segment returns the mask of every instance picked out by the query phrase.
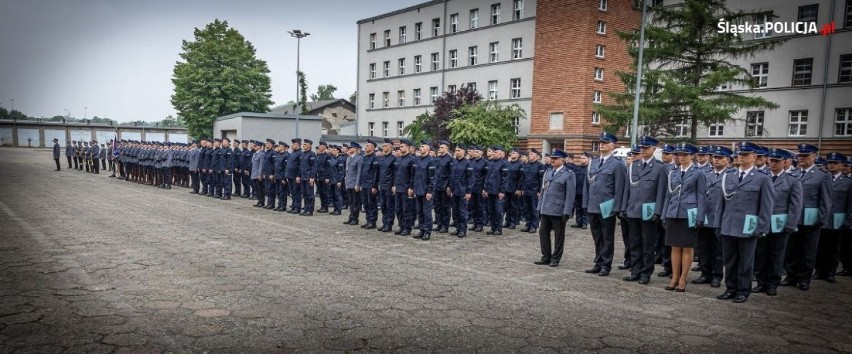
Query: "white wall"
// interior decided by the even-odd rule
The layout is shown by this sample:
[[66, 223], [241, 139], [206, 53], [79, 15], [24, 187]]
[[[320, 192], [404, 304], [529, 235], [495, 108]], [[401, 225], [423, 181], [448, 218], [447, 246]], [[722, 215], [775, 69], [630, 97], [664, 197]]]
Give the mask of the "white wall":
[[[26, 146], [38, 147], [40, 144], [39, 133], [39, 129], [27, 129], [23, 128], [18, 130], [18, 146], [28, 147]], [[27, 140], [31, 137], [31, 141]]]
[[145, 140], [151, 142], [149, 141], [160, 142], [165, 142], [165, 134], [161, 132], [146, 132], [145, 136]]
[[11, 128], [0, 128], [0, 145], [3, 146], [11, 146], [13, 143], [13, 129]]
[[141, 132], [134, 132], [122, 131], [120, 134], [120, 139], [126, 140], [130, 140], [141, 141]]
[[188, 143], [188, 136], [187, 134], [169, 133], [169, 142], [180, 143]]
[[79, 141], [77, 142], [83, 141], [87, 142], [91, 141], [91, 131], [87, 130], [79, 129], [72, 129], [70, 130], [71, 140], [74, 141]]
[[66, 134], [65, 130], [44, 129], [44, 133], [45, 137], [46, 145], [52, 147], [54, 138], [58, 139], [59, 145], [63, 147], [66, 146]]

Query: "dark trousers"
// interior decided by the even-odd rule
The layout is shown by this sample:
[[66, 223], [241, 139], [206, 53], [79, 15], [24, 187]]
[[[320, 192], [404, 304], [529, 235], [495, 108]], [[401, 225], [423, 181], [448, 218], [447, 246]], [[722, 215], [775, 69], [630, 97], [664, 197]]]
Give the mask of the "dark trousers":
[[630, 266], [631, 274], [646, 278], [648, 278], [652, 275], [654, 270], [655, 250], [658, 237], [657, 230], [657, 222], [653, 221], [646, 221], [639, 218], [628, 218], [627, 223], [630, 229], [629, 234]]
[[783, 269], [785, 253], [789, 235], [783, 232], [781, 233], [772, 233], [758, 240], [755, 255], [755, 263], [757, 284], [766, 288], [776, 288], [779, 286]]
[[738, 237], [721, 235], [725, 268], [725, 273], [724, 280], [727, 291], [732, 291], [738, 294], [750, 294], [752, 278], [754, 273], [754, 258], [758, 237]]
[[661, 224], [658, 229], [658, 233], [659, 237], [658, 242], [656, 248], [656, 262], [661, 263], [663, 267], [667, 272], [671, 272], [672, 265], [671, 264], [671, 248], [665, 245], [665, 229]]
[[171, 186], [172, 182], [172, 174], [171, 167], [163, 167], [162, 169], [164, 177], [163, 181], [163, 185], [166, 186]]
[[262, 179], [255, 179], [254, 181], [254, 185], [253, 190], [257, 191], [256, 192], [258, 202], [257, 204], [264, 207], [266, 198], [265, 197], [265, 179], [261, 178]]
[[618, 217], [618, 221], [621, 231], [621, 236], [623, 244], [623, 263], [626, 267], [631, 268], [635, 260], [631, 258], [630, 247], [630, 240], [632, 231], [629, 226], [629, 222], [625, 216]]
[[582, 203], [582, 193], [577, 193], [575, 197], [575, 220], [578, 225], [585, 225], [589, 224], [588, 215], [586, 209], [581, 207]]
[[[562, 216], [541, 215], [541, 224], [539, 230], [540, 244], [542, 256], [541, 261], [560, 262], [563, 254], [565, 235], [565, 223], [563, 220]], [[551, 231], [553, 231], [554, 237], [554, 241], [553, 248], [551, 248]]]
[[191, 182], [191, 187], [193, 192], [198, 193], [200, 188], [200, 183], [199, 174], [197, 170], [196, 171], [192, 171], [190, 172]]
[[514, 194], [514, 192], [504, 192], [505, 196], [504, 199], [505, 223], [511, 226], [514, 226], [518, 224], [520, 219], [520, 197]]
[[789, 280], [796, 283], [800, 283], [809, 284], [814, 270], [818, 244], [820, 237], [820, 229], [813, 226], [798, 225], [798, 231], [791, 234], [786, 250], [785, 261], [785, 271]]
[[400, 229], [410, 231], [413, 227], [415, 217], [415, 205], [414, 198], [408, 197], [407, 192], [405, 191], [395, 193], [395, 199], [394, 203], [397, 214], [397, 218], [400, 223]]
[[68, 165], [68, 168], [71, 169], [72, 167], [72, 157], [70, 156], [66, 156]]
[[852, 237], [841, 237], [840, 242], [840, 261], [842, 265], [844, 270], [848, 272], [852, 272]]
[[288, 184], [289, 188], [290, 196], [292, 200], [291, 206], [291, 210], [298, 212], [301, 212], [302, 207], [302, 203], [301, 188], [300, 183], [296, 183], [296, 178], [288, 178]]
[[106, 159], [100, 159], [101, 163], [101, 166], [103, 170], [107, 170]]
[[[840, 262], [840, 248], [841, 230], [829, 229], [822, 229], [819, 240], [817, 250], [815, 268], [817, 277], [827, 277], [836, 275], [838, 266]], [[850, 237], [850, 232], [846, 231], [847, 235], [844, 237]]]
[[215, 194], [216, 180], [216, 174], [209, 170], [206, 174], [207, 182], [206, 188], [207, 186], [206, 193], [204, 194], [212, 196]]
[[330, 183], [327, 183], [323, 180], [316, 179], [317, 192], [319, 195], [321, 209], [326, 210], [328, 209], [331, 200], [330, 195]]
[[201, 185], [201, 190], [200, 194], [204, 195], [208, 194], [210, 182], [210, 178], [208, 173], [204, 172], [198, 172], [199, 178]]
[[227, 173], [223, 172], [219, 172], [221, 177], [222, 195], [224, 197], [230, 198], [232, 194], [232, 186], [233, 188], [232, 182], [233, 178], [230, 171]]
[[242, 181], [242, 173], [236, 172], [232, 174], [233, 192], [233, 196], [237, 196], [241, 195], [242, 187], [241, 189]]
[[264, 193], [266, 197], [266, 206], [271, 208], [275, 208], [275, 202], [277, 194], [277, 187], [274, 179], [270, 179], [268, 175], [264, 179], [264, 189], [265, 187]]
[[342, 212], [343, 202], [343, 196], [346, 192], [341, 189], [343, 189], [343, 185], [338, 186], [337, 183], [332, 181], [329, 185], [330, 187], [330, 197], [332, 201], [333, 205], [333, 212]]
[[537, 210], [539, 201], [537, 193], [525, 193], [522, 198], [524, 207], [523, 209], [525, 213], [526, 219], [526, 226], [533, 229], [538, 228], [540, 220], [539, 214]]
[[482, 197], [481, 192], [477, 193], [471, 193], [471, 198], [468, 204], [468, 207], [470, 218], [473, 222], [474, 226], [481, 227], [485, 225], [486, 221], [485, 213], [486, 205], [485, 199]]
[[91, 160], [90, 161], [92, 165], [92, 173], [97, 174], [99, 174], [99, 165], [97, 160], [95, 159]]
[[452, 205], [453, 213], [457, 214], [455, 220], [457, 225], [456, 230], [459, 235], [465, 235], [467, 230], [467, 223], [469, 214], [468, 211], [468, 202], [464, 198], [464, 196], [452, 196]]
[[438, 222], [438, 228], [448, 228], [450, 223], [450, 217], [452, 210], [452, 198], [446, 194], [446, 189], [438, 190], [433, 194], [434, 202], [435, 217]]
[[250, 173], [248, 173], [244, 172], [241, 178], [242, 178], [242, 188], [243, 196], [251, 196], [253, 192], [252, 191], [252, 184], [250, 176]]
[[718, 229], [704, 227], [699, 229], [696, 251], [699, 261], [699, 266], [702, 276], [712, 279], [723, 279], [723, 259], [721, 239]]
[[377, 223], [378, 215], [378, 191], [376, 194], [372, 193], [372, 188], [362, 188], [360, 193], [362, 202], [362, 207], [364, 210], [367, 224], [374, 225]]
[[285, 184], [286, 180], [280, 179], [276, 179], [274, 183], [275, 183], [275, 191], [278, 199], [278, 203], [276, 208], [286, 210], [287, 206], [287, 197], [289, 190], [287, 185]]
[[313, 212], [315, 203], [315, 195], [314, 184], [313, 186], [307, 178], [303, 178], [301, 182], [301, 186], [302, 198], [304, 199], [303, 204], [304, 208], [302, 209], [306, 212]]
[[380, 190], [379, 192], [382, 196], [381, 200], [382, 218], [382, 225], [390, 228], [394, 225], [395, 209], [395, 198], [392, 192], [388, 189], [389, 190]]
[[212, 173], [213, 177], [213, 193], [214, 197], [221, 197], [222, 195], [222, 191], [223, 173], [220, 171], [216, 171]]
[[433, 209], [433, 199], [429, 200], [423, 195], [416, 195], [416, 202], [417, 208], [420, 212], [420, 216], [419, 214], [417, 218], [421, 220], [420, 225], [420, 231], [425, 235], [430, 235], [433, 227], [433, 219], [432, 215]]
[[[72, 159], [72, 160], [74, 164], [74, 169], [79, 169], [79, 158], [75, 156]], [[70, 164], [69, 167], [70, 169]]]
[[350, 201], [349, 206], [349, 216], [348, 220], [358, 222], [360, 215], [362, 203], [362, 199], [359, 192], [356, 192], [354, 188], [349, 188], [351, 189], [347, 189], [348, 200]]
[[595, 247], [595, 253], [594, 264], [604, 270], [611, 270], [614, 253], [614, 243], [615, 217], [611, 216], [608, 218], [602, 218], [602, 214], [598, 213], [589, 213], [590, 227]]
[[56, 170], [60, 170], [60, 165], [59, 158], [54, 158], [54, 159], [56, 166]]
[[498, 231], [502, 232], [502, 226], [504, 206], [504, 201], [499, 199], [499, 194], [488, 194], [487, 203], [487, 211], [489, 218], [490, 223], [491, 231]]

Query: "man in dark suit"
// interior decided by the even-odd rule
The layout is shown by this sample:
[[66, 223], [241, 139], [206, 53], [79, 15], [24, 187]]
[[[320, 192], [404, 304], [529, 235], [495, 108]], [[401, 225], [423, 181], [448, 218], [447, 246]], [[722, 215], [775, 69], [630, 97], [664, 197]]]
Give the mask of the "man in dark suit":
[[[558, 266], [563, 254], [566, 223], [573, 213], [576, 188], [576, 182], [574, 172], [563, 165], [567, 156], [563, 151], [556, 149], [550, 156], [551, 169], [547, 170], [544, 175], [540, 201], [537, 207], [541, 219], [539, 233], [542, 258], [534, 263], [540, 265]], [[554, 234], [554, 244], [551, 250], [551, 230]]]
[[610, 274], [614, 252], [615, 219], [622, 210], [622, 200], [626, 183], [626, 167], [624, 162], [612, 154], [618, 140], [613, 134], [603, 132], [600, 137], [600, 157], [593, 159], [587, 169], [587, 176], [584, 182], [583, 201], [583, 206], [588, 212], [591, 231], [595, 246], [594, 266], [585, 272], [606, 276]]
[[626, 216], [629, 227], [628, 241], [629, 245], [631, 274], [623, 278], [626, 281], [637, 281], [641, 284], [648, 284], [654, 269], [655, 248], [659, 237], [657, 231], [663, 207], [667, 182], [667, 172], [662, 162], [654, 158], [654, 154], [659, 141], [647, 135], [639, 141], [640, 155], [631, 163], [628, 173], [629, 184], [626, 190], [622, 209], [626, 210]]
[[53, 158], [55, 162], [56, 166], [55, 172], [56, 171], [60, 171], [60, 165], [59, 161], [60, 153], [60, 146], [58, 143], [58, 139], [54, 137], [53, 142], [54, 142], [53, 149]]

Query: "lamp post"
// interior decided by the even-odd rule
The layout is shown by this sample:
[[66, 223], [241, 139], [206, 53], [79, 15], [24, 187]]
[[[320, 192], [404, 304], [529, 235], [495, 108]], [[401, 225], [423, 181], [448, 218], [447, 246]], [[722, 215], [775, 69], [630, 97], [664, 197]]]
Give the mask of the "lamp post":
[[87, 119], [87, 107], [84, 106], [84, 119]]
[[634, 91], [634, 98], [633, 113], [631, 133], [631, 146], [637, 143], [638, 131], [638, 122], [640, 98], [640, 94], [642, 78], [644, 42], [646, 18], [647, 6], [646, 1], [642, 1], [642, 16], [640, 30], [640, 38], [638, 46], [637, 76]]
[[[300, 60], [300, 41], [301, 39], [310, 35], [310, 33], [302, 31], [298, 29], [293, 30], [288, 32], [292, 37], [297, 39], [297, 60], [296, 83], [296, 104], [298, 107], [299, 101], [299, 78], [300, 66], [299, 68]], [[298, 112], [293, 112], [296, 113], [296, 124], [295, 131], [296, 137], [299, 137], [299, 121]]]
[[15, 110], [14, 105], [15, 99], [13, 98], [10, 99], [11, 103], [11, 110], [10, 112]]

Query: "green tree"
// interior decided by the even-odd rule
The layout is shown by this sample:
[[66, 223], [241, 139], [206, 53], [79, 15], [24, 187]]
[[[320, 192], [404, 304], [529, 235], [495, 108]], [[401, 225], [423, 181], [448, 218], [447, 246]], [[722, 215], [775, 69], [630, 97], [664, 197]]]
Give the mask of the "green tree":
[[191, 137], [211, 137], [213, 122], [218, 117], [243, 111], [256, 112], [267, 112], [272, 104], [269, 71], [266, 62], [256, 58], [256, 49], [237, 30], [229, 27], [228, 23], [217, 19], [203, 28], [194, 30], [194, 41], [183, 41], [182, 46], [181, 61], [177, 62], [174, 68], [172, 81], [175, 87], [171, 100], [176, 111], [185, 121]]
[[338, 89], [334, 86], [330, 84], [328, 85], [319, 85], [317, 89], [317, 93], [310, 95], [311, 101], [315, 101], [326, 100], [334, 99], [334, 92]]
[[305, 74], [299, 70], [297, 73], [299, 80], [300, 100], [301, 110], [300, 114], [307, 115], [309, 112], [307, 105], [307, 87], [308, 85]]
[[[645, 30], [647, 43], [643, 55], [643, 79], [639, 115], [639, 124], [644, 126], [649, 135], [676, 135], [678, 124], [689, 124], [691, 140], [695, 140], [698, 126], [724, 123], [737, 119], [732, 116], [743, 109], [775, 109], [778, 105], [763, 98], [718, 90], [719, 85], [725, 84], [750, 89], [756, 87], [749, 71], [731, 62], [735, 60], [748, 58], [759, 52], [776, 48], [783, 40], [776, 37], [759, 40], [746, 40], [737, 34], [719, 33], [717, 26], [721, 19], [732, 24], [763, 22], [764, 16], [772, 17], [771, 13], [735, 11], [726, 8], [724, 0], [685, 0], [682, 5], [673, 7], [657, 6], [649, 9], [650, 17]], [[606, 130], [613, 131], [630, 125], [632, 118], [636, 72], [617, 72], [618, 76], [627, 88], [626, 92], [609, 94], [616, 103], [609, 105], [597, 105], [597, 109], [606, 120]], [[619, 37], [629, 43], [629, 53], [637, 62], [639, 33], [619, 32]]]
[[357, 92], [358, 91], [354, 92], [350, 95], [349, 100], [352, 103], [357, 105]]
[[507, 148], [513, 145], [517, 140], [517, 135], [515, 129], [515, 122], [526, 118], [526, 112], [516, 104], [501, 106], [492, 101], [484, 101], [469, 105], [464, 105], [454, 111], [455, 118], [447, 123], [447, 127], [451, 133], [449, 137], [451, 141], [464, 144], [499, 145]]
[[403, 129], [403, 133], [411, 139], [415, 144], [421, 141], [428, 141], [433, 139], [433, 135], [429, 131], [424, 128], [425, 124], [433, 119], [432, 115], [427, 111], [417, 116], [414, 121]]
[[[453, 92], [444, 92], [442, 96], [437, 98], [435, 102], [432, 114], [422, 114], [411, 124], [417, 124], [418, 126], [411, 129], [406, 128], [404, 132], [411, 130], [415, 131], [423, 131], [430, 139], [437, 140], [444, 140], [450, 138], [450, 132], [447, 123], [454, 119], [456, 110], [465, 105], [472, 105], [482, 100], [482, 97], [477, 90], [466, 85], [461, 88]], [[417, 140], [414, 136], [409, 133], [408, 136], [415, 140]]]
[[8, 110], [3, 107], [0, 107], [0, 119], [10, 119]]

